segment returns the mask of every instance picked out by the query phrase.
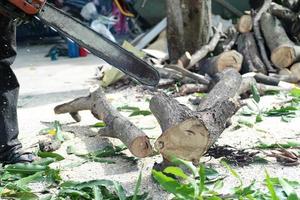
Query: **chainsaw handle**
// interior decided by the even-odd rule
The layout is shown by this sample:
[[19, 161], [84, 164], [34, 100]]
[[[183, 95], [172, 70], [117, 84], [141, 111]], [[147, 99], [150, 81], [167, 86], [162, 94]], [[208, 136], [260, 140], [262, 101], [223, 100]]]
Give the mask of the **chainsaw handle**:
[[8, 0], [9, 2], [21, 10], [28, 15], [34, 15], [38, 13], [42, 9], [46, 2], [46, 0]]

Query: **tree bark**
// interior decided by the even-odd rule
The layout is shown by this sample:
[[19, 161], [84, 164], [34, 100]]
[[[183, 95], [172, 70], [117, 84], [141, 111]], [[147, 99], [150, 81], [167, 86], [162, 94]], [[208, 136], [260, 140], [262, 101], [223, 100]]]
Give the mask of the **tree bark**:
[[191, 161], [196, 164], [198, 163], [200, 158], [212, 144], [214, 144], [222, 132], [224, 131], [227, 120], [232, 117], [239, 107], [239, 103], [235, 97], [241, 82], [241, 75], [236, 71], [232, 69], [223, 71], [221, 79], [202, 101], [198, 107], [197, 111], [193, 111], [184, 105], [162, 93], [153, 97], [150, 102], [150, 108], [160, 125], [163, 133], [157, 140], [155, 144], [156, 149], [161, 153], [166, 160], [170, 160], [172, 156], [174, 156]]
[[54, 110], [56, 114], [71, 113], [77, 113], [82, 110], [91, 110], [92, 113], [96, 118], [105, 122], [107, 126], [99, 132], [104, 136], [106, 136], [120, 139], [128, 148], [132, 154], [138, 157], [146, 157], [152, 154], [152, 148], [148, 137], [139, 129], [122, 115], [108, 103], [102, 90], [99, 86], [92, 89], [89, 96], [85, 97], [78, 98], [70, 102], [57, 106], [56, 106]]
[[167, 36], [169, 53], [171, 62], [175, 63], [186, 50], [192, 54], [200, 47], [208, 43], [210, 35], [211, 29], [211, 0], [167, 0], [167, 18], [168, 22], [167, 31], [168, 32]]
[[269, 8], [272, 2], [272, 0], [264, 0], [262, 5], [258, 12], [254, 15], [253, 22], [253, 26], [254, 34], [258, 44], [260, 54], [262, 58], [262, 60], [266, 67], [269, 73], [270, 72], [272, 73], [275, 72], [277, 71], [273, 68], [267, 55], [266, 49], [264, 43], [264, 39], [262, 36], [260, 25], [260, 22], [262, 14], [266, 12]]
[[217, 56], [212, 57], [201, 61], [199, 64], [199, 70], [201, 74], [207, 74], [211, 76], [214, 76], [216, 73], [221, 72], [225, 69], [228, 68], [233, 68], [237, 71], [240, 71], [242, 64], [243, 60], [243, 56], [241, 54], [234, 50], [232, 50], [230, 51], [224, 52]]
[[243, 62], [242, 72], [244, 73], [251, 72], [257, 72], [257, 71], [265, 74], [267, 73], [264, 64], [260, 58], [259, 54], [255, 40], [253, 33], [245, 33], [240, 35], [237, 42], [238, 50], [243, 56], [244, 57]]
[[271, 52], [271, 59], [274, 65], [278, 67], [279, 68], [283, 68], [291, 66], [295, 62], [300, 60], [300, 47], [294, 44], [288, 37], [280, 21], [275, 17], [268, 13], [264, 13], [262, 16], [261, 20], [261, 24], [262, 30], [266, 40], [266, 42]]

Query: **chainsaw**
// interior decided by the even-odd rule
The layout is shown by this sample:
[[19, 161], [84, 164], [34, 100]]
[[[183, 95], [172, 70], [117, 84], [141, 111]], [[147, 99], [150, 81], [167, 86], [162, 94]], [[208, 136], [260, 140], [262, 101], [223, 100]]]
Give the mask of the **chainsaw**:
[[28, 20], [35, 18], [54, 29], [66, 37], [70, 39], [86, 49], [96, 56], [104, 60], [111, 65], [117, 68], [126, 74], [143, 84], [153, 86], [157, 85], [159, 81], [159, 73], [151, 66], [131, 53], [109, 40], [100, 34], [91, 29], [87, 26], [63, 11], [48, 3], [44, 0], [0, 0], [0, 12], [10, 16]]

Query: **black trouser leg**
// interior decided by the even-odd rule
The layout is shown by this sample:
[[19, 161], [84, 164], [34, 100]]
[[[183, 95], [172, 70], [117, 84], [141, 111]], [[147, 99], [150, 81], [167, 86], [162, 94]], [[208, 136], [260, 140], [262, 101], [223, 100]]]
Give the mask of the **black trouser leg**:
[[15, 46], [15, 26], [12, 20], [6, 17], [0, 16], [0, 160], [6, 160], [11, 156], [13, 151], [18, 150], [22, 147], [18, 139], [18, 135], [17, 108], [18, 95], [19, 89], [19, 85], [17, 79], [10, 66], [13, 62], [16, 55]]
[[19, 133], [18, 129], [17, 112], [17, 105], [19, 89], [19, 85], [17, 80], [13, 72], [9, 66], [4, 66], [0, 63], [0, 160], [7, 158], [12, 152], [21, 149], [21, 144], [17, 138]]

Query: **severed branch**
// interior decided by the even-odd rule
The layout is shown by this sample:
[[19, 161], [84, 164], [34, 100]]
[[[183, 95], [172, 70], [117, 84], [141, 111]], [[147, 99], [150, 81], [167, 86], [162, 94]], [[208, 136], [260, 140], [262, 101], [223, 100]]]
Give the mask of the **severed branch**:
[[187, 68], [188, 69], [192, 68], [195, 64], [205, 57], [207, 54], [215, 49], [221, 37], [223, 32], [222, 31], [222, 24], [220, 23], [217, 28], [216, 27], [215, 33], [213, 37], [209, 43], [210, 44], [208, 44], [204, 46], [199, 50], [192, 55], [190, 63]]
[[92, 113], [96, 118], [105, 122], [107, 126], [99, 132], [104, 136], [106, 136], [120, 139], [128, 148], [132, 154], [136, 156], [141, 158], [149, 156], [152, 152], [152, 147], [150, 143], [149, 138], [139, 129], [127, 119], [123, 116], [114, 108], [108, 103], [104, 93], [103, 94], [102, 87], [98, 86], [91, 89], [89, 96], [85, 97], [81, 97], [74, 100], [70, 102], [57, 106], [56, 106], [54, 110], [56, 114], [71, 113], [77, 113], [82, 110], [91, 110]]
[[156, 149], [163, 155], [165, 161], [170, 161], [171, 156], [175, 156], [186, 160], [193, 161], [193, 163], [198, 164], [200, 158], [212, 144], [214, 144], [226, 127], [226, 123], [234, 114], [236, 112], [240, 105], [236, 97], [236, 93], [240, 86], [241, 80], [241, 76], [235, 69], [227, 69], [221, 73], [221, 79], [202, 101], [196, 111], [191, 110], [174, 99], [162, 93], [154, 96], [150, 102], [150, 108], [160, 125], [163, 133], [157, 140], [155, 144]]
[[198, 82], [203, 84], [208, 85], [210, 82], [210, 80], [206, 77], [199, 74], [194, 73], [178, 65], [167, 65], [164, 67], [175, 70], [179, 72], [183, 75], [193, 79]]
[[264, 13], [269, 9], [272, 2], [272, 0], [264, 0], [264, 4], [263, 5], [258, 12], [254, 17], [253, 22], [253, 28], [258, 45], [262, 59], [269, 73], [270, 72], [276, 72], [276, 71], [272, 66], [268, 58], [264, 43], [264, 39], [263, 39], [260, 27], [260, 22], [259, 24], [262, 14]]

